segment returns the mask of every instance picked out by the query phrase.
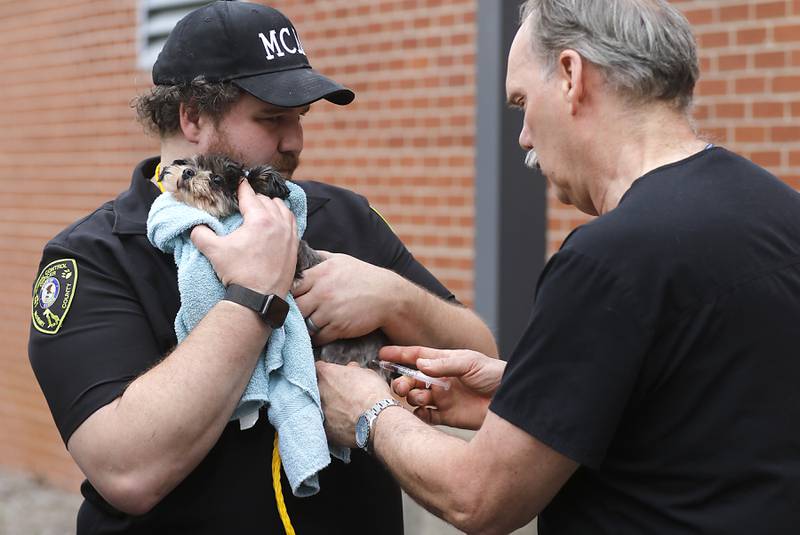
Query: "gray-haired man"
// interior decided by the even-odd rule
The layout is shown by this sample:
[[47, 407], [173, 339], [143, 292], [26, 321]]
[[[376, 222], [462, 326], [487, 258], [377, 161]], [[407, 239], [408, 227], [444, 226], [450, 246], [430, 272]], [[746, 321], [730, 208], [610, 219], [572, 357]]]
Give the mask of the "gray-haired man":
[[549, 262], [539, 282], [531, 322], [507, 365], [473, 352], [385, 347], [382, 358], [415, 365], [429, 375], [450, 377], [450, 390], [413, 388], [408, 379], [397, 380], [393, 388], [412, 403], [423, 421], [479, 429], [470, 443], [446, 436], [397, 407], [373, 404], [389, 396], [388, 389], [365, 371], [327, 364], [317, 364], [330, 437], [341, 443], [369, 445], [415, 499], [468, 533], [507, 533], [541, 513], [538, 530], [543, 533], [791, 533], [800, 525], [800, 357], [800, 195], [751, 162], [697, 138], [687, 113], [698, 72], [694, 41], [687, 21], [664, 0], [531, 0], [523, 7], [522, 25], [510, 50], [506, 86], [509, 103], [525, 113], [519, 142], [546, 175], [561, 200], [599, 218], [573, 232]]

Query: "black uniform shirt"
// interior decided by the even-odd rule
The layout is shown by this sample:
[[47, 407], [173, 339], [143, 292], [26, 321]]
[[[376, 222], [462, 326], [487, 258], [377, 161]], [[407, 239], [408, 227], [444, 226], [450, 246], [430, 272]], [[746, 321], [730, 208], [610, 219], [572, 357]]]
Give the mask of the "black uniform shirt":
[[716, 148], [653, 171], [636, 181], [614, 210], [574, 231], [550, 261], [540, 279], [530, 324], [510, 360], [490, 410], [582, 465], [539, 517], [540, 534], [797, 533], [800, 522], [800, 195], [759, 167], [723, 149]]
[[[130, 189], [63, 231], [46, 245], [34, 291], [33, 321], [29, 349], [31, 363], [65, 444], [84, 419], [122, 394], [128, 384], [167, 354], [177, 344], [173, 324], [180, 304], [174, 258], [155, 249], [145, 237], [148, 209], [160, 192], [150, 180], [158, 160], [145, 160], [135, 169]], [[85, 498], [78, 517], [78, 533], [283, 533], [272, 489], [270, 466], [274, 431], [263, 413], [254, 427], [241, 432], [236, 421], [229, 424], [215, 446], [197, 468], [150, 512], [137, 518], [116, 511], [85, 481], [81, 488]], [[375, 533], [403, 533], [401, 493], [387, 472], [370, 457], [354, 449], [350, 465], [335, 461], [320, 474], [321, 491], [311, 498], [294, 498], [284, 475], [283, 487], [289, 515], [298, 534]], [[299, 182], [308, 198], [308, 223], [304, 237], [313, 248], [345, 253], [375, 265], [389, 268], [445, 299], [454, 299], [447, 289], [416, 261], [384, 221], [369, 206], [364, 198], [346, 190], [317, 182]]]

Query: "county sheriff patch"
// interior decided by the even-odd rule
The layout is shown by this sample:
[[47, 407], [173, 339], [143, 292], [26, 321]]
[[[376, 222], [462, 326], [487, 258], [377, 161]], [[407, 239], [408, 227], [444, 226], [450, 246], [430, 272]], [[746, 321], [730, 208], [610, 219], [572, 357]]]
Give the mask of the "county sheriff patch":
[[77, 286], [78, 272], [76, 261], [72, 259], [58, 259], [45, 266], [39, 275], [34, 286], [32, 302], [32, 317], [33, 327], [40, 332], [46, 334], [56, 334], [66, 318]]

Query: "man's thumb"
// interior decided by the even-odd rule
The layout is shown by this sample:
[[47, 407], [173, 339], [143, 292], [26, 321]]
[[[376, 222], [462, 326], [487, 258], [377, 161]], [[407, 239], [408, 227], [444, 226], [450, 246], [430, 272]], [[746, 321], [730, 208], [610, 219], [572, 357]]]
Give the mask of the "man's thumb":
[[211, 248], [218, 237], [210, 228], [204, 225], [198, 225], [193, 228], [191, 232], [191, 240], [200, 252], [204, 254]]
[[258, 202], [255, 192], [247, 180], [242, 180], [238, 187], [237, 193], [239, 208], [242, 215], [246, 217], [246, 214], [256, 206]]

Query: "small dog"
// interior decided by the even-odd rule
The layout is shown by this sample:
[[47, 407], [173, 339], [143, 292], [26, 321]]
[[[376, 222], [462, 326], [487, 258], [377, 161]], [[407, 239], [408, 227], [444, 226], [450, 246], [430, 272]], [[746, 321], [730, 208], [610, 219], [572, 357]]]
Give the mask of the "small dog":
[[[239, 183], [243, 180], [247, 180], [255, 192], [273, 198], [287, 199], [290, 194], [284, 177], [270, 166], [257, 166], [247, 169], [237, 162], [224, 156], [216, 155], [200, 155], [192, 158], [176, 160], [170, 165], [163, 168], [159, 179], [164, 185], [166, 191], [170, 191], [176, 200], [205, 211], [216, 218], [220, 219], [239, 211], [237, 192]], [[301, 278], [304, 270], [318, 264], [324, 260], [304, 240], [300, 240], [295, 279]]]
[[[269, 166], [258, 166], [247, 168], [223, 155], [201, 155], [196, 157], [177, 160], [162, 169], [159, 179], [164, 185], [166, 191], [171, 192], [176, 200], [205, 211], [219, 219], [239, 211], [237, 193], [238, 186], [242, 180], [247, 180], [255, 192], [273, 198], [287, 199], [289, 195], [286, 178]], [[314, 349], [315, 359], [340, 364], [356, 362], [361, 366], [375, 370], [389, 381], [390, 373], [377, 367], [378, 350], [389, 342], [380, 329], [358, 338], [338, 340]], [[299, 243], [295, 280], [301, 279], [303, 271], [322, 262], [323, 258], [302, 239]]]

